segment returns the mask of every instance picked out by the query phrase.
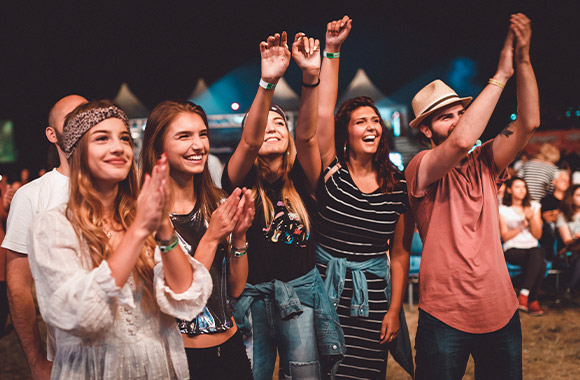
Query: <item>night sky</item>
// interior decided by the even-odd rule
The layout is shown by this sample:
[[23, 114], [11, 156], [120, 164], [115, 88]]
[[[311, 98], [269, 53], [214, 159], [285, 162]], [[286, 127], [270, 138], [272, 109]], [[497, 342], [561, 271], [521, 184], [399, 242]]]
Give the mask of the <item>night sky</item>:
[[[258, 43], [272, 33], [285, 30], [292, 36], [299, 30], [319, 38], [322, 46], [327, 22], [347, 14], [353, 18], [353, 31], [342, 49], [340, 87], [345, 88], [358, 67], [362, 67], [384, 94], [388, 95], [430, 68], [459, 56], [468, 57], [477, 63], [476, 81], [483, 85], [495, 71], [500, 49], [507, 30], [509, 14], [520, 10], [532, 19], [532, 61], [538, 78], [543, 112], [555, 114], [580, 105], [580, 6], [579, 1], [421, 1], [268, 1], [180, 1], [134, 2], [118, 1], [36, 2], [14, 1], [0, 6], [0, 119], [14, 120], [16, 144], [19, 151], [19, 163], [12, 165], [0, 165], [0, 171], [12, 171], [29, 166], [34, 174], [45, 163], [48, 144], [44, 136], [47, 112], [58, 99], [68, 94], [77, 93], [88, 98], [113, 98], [122, 82], [127, 82], [138, 98], [150, 109], [163, 99], [187, 97], [192, 91], [198, 78], [203, 77], [210, 84], [237, 67], [259, 57]], [[515, 80], [511, 80], [492, 120], [499, 125], [515, 108]], [[299, 82], [290, 77], [290, 85], [298, 92]]]

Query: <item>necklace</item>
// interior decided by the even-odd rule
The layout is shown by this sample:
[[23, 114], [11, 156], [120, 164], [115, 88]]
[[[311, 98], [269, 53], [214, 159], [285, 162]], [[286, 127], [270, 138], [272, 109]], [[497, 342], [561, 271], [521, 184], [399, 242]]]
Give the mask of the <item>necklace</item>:
[[112, 239], [111, 238], [113, 234], [112, 231], [105, 231], [106, 235], [108, 239]]

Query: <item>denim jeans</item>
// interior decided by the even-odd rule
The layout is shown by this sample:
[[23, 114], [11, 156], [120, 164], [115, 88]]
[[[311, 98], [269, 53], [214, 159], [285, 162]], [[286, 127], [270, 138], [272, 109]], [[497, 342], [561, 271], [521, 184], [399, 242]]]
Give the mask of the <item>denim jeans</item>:
[[507, 325], [497, 331], [483, 334], [473, 334], [460, 331], [445, 324], [419, 308], [419, 318], [416, 339], [416, 380], [429, 379], [462, 379], [465, 371], [470, 353], [474, 359], [476, 380], [492, 379], [497, 380], [505, 379], [513, 380], [522, 379], [522, 339], [519, 315], [517, 311]]
[[277, 311], [273, 301], [269, 296], [255, 300], [251, 307], [252, 332], [251, 347], [247, 347], [252, 363], [254, 380], [271, 379], [275, 365], [277, 348], [280, 357], [279, 366], [286, 379], [320, 379], [320, 367], [318, 359], [317, 341], [314, 326], [314, 309], [302, 304], [303, 314], [283, 321]]

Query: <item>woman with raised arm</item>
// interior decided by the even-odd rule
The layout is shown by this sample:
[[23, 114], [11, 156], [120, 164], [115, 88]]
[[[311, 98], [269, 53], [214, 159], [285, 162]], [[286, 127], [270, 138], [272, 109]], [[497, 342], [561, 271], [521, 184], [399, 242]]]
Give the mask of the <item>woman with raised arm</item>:
[[322, 64], [317, 135], [324, 169], [324, 185], [319, 187], [316, 196], [319, 210], [315, 223], [315, 235], [318, 267], [325, 281], [325, 287], [338, 312], [345, 337], [347, 350], [345, 357], [338, 369], [337, 378], [385, 379], [388, 349], [398, 347], [396, 359], [411, 374], [413, 369], [409, 337], [403, 313], [402, 304], [409, 272], [409, 261], [414, 223], [410, 214], [405, 179], [389, 160], [388, 132], [372, 99], [363, 96], [348, 100], [334, 113], [337, 97], [340, 48], [351, 29], [352, 20], [346, 15], [341, 19], [327, 24], [326, 45]]
[[234, 321], [230, 307], [230, 298], [239, 297], [245, 286], [248, 270], [246, 251], [246, 231], [254, 218], [253, 203], [250, 190], [236, 188], [227, 200], [224, 192], [215, 186], [210, 174], [207, 161], [210, 148], [208, 119], [202, 108], [189, 101], [163, 101], [153, 109], [147, 121], [141, 154], [141, 168], [144, 175], [152, 171], [157, 160], [166, 152], [169, 169], [168, 187], [172, 198], [169, 206], [170, 218], [183, 249], [206, 267], [211, 272], [213, 291], [203, 311], [193, 319], [178, 321], [186, 350], [191, 378], [212, 380], [227, 379], [252, 379], [250, 365], [241, 336]]
[[319, 42], [300, 33], [296, 34], [291, 52], [303, 75], [302, 92], [296, 130], [296, 140], [292, 139], [284, 111], [279, 107], [271, 104], [275, 86], [288, 67], [291, 54], [288, 49], [286, 32], [270, 37], [260, 44], [262, 75], [258, 92], [245, 120], [241, 141], [224, 169], [222, 184], [225, 190], [231, 191], [237, 186], [251, 187], [256, 203], [256, 217], [247, 234], [249, 268], [248, 283], [235, 309], [236, 322], [247, 338], [249, 355], [252, 359], [253, 376], [256, 380], [271, 379], [278, 350], [281, 375], [299, 379], [320, 378], [321, 374], [332, 370], [344, 352], [342, 332], [336, 314], [324, 292], [319, 274], [315, 267], [315, 255], [310, 239], [311, 223], [314, 207], [312, 194], [316, 187], [321, 168], [319, 151], [316, 141], [317, 100], [320, 64]]
[[521, 265], [524, 269], [524, 278], [518, 298], [520, 310], [527, 312], [531, 315], [539, 316], [543, 314], [538, 301], [538, 292], [541, 286], [546, 268], [545, 257], [545, 249], [539, 246], [539, 239], [542, 233], [541, 207], [538, 202], [532, 201], [526, 182], [522, 178], [514, 177], [506, 182], [506, 190], [499, 209], [499, 225], [506, 261], [515, 265]]
[[178, 247], [173, 228], [165, 212], [168, 200], [167, 182], [168, 168], [166, 156], [160, 157], [150, 176], [146, 177], [138, 197], [138, 184], [133, 156], [133, 145], [125, 113], [108, 101], [91, 101], [78, 107], [67, 116], [64, 128], [63, 149], [70, 162], [70, 198], [67, 204], [38, 216], [33, 227], [30, 261], [36, 284], [39, 305], [44, 320], [55, 328], [56, 350], [51, 379], [188, 379], [186, 357], [174, 318], [191, 319], [201, 311], [211, 292], [211, 277], [202, 264], [187, 255]]

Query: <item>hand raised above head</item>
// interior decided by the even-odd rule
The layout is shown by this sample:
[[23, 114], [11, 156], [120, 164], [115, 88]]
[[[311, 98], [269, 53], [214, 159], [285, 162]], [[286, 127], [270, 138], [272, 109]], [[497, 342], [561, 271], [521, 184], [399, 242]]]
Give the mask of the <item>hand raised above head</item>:
[[300, 32], [295, 35], [295, 38], [292, 47], [292, 54], [295, 61], [302, 71], [317, 76], [320, 71], [320, 64], [321, 60], [320, 55], [320, 43], [318, 39], [308, 38], [304, 33]]
[[496, 73], [495, 77], [493, 78], [505, 84], [509, 78], [513, 75], [514, 71], [513, 64], [513, 45], [515, 37], [513, 32], [510, 27], [507, 35], [502, 49], [500, 53], [500, 57]]
[[277, 34], [268, 37], [267, 41], [263, 41], [259, 44], [261, 56], [261, 76], [263, 80], [269, 83], [276, 84], [278, 81], [284, 74], [289, 64], [291, 55], [287, 43], [287, 33], [282, 31], [282, 34], [275, 33]]
[[529, 57], [529, 48], [531, 37], [531, 22], [528, 17], [521, 13], [517, 13], [510, 16], [510, 29], [514, 34], [516, 42], [516, 58], [518, 61], [523, 60], [527, 60]]
[[346, 39], [350, 32], [352, 25], [352, 20], [346, 14], [342, 19], [329, 22], [327, 25], [326, 38], [326, 44], [325, 49], [330, 52], [339, 52], [342, 44]]

